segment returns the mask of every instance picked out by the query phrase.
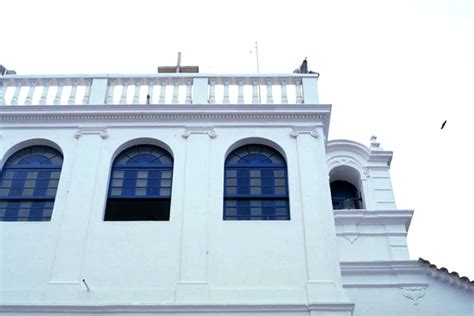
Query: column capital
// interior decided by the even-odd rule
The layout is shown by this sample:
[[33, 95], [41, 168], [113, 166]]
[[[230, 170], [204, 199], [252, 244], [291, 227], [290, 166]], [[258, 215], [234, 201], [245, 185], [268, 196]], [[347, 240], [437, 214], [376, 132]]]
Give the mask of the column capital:
[[186, 127], [182, 133], [182, 137], [187, 139], [187, 138], [193, 134], [206, 134], [212, 139], [216, 137], [217, 137], [217, 133], [215, 131], [213, 127]]
[[290, 132], [290, 136], [296, 138], [300, 135], [305, 134], [307, 134], [315, 138], [320, 138], [322, 131], [319, 131], [323, 129], [322, 128], [321, 126], [294, 126]]
[[106, 127], [79, 127], [74, 134], [74, 138], [78, 139], [83, 135], [92, 135], [96, 134], [100, 136], [103, 139], [107, 138], [109, 135]]

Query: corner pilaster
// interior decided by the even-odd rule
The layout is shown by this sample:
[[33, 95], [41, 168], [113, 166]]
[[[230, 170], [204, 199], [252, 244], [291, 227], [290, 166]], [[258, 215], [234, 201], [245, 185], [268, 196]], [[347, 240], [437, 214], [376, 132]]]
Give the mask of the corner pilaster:
[[[306, 285], [306, 289], [308, 304], [348, 304], [348, 299], [342, 286], [342, 282], [337, 249], [336, 233], [329, 184], [327, 180], [328, 169], [325, 151], [325, 137], [323, 127], [319, 126], [305, 127], [294, 127], [290, 135], [296, 139], [302, 208], [307, 270], [308, 279]], [[344, 309], [333, 315], [351, 315], [351, 312]], [[311, 315], [320, 315], [317, 310]]]

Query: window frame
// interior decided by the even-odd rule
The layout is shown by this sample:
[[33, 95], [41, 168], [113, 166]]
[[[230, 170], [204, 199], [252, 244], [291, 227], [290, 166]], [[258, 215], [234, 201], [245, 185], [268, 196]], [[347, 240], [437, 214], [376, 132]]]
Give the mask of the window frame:
[[[104, 216], [104, 221], [152, 221], [156, 220], [161, 221], [170, 221], [170, 215], [173, 180], [174, 159], [170, 152], [163, 147], [151, 144], [139, 144], [125, 148], [114, 158], [111, 169], [107, 195], [107, 201]], [[152, 207], [158, 207], [160, 210], [152, 209], [144, 218], [133, 218], [134, 214], [127, 210], [119, 210], [128, 214], [128, 218], [123, 217], [116, 218], [111, 213], [113, 208], [119, 207], [120, 199], [125, 204], [143, 205], [148, 203]], [[123, 163], [119, 162], [125, 155], [131, 160], [140, 155], [145, 155], [154, 156], [159, 163], [142, 162], [130, 163]], [[150, 180], [157, 181], [161, 184], [151, 187], [158, 191], [158, 194], [153, 194], [148, 192], [150, 188], [148, 185], [152, 171], [156, 175]], [[151, 153], [141, 152], [139, 151], [146, 147], [151, 148]], [[114, 177], [115, 172], [122, 172], [123, 176], [120, 178]], [[170, 161], [169, 163], [162, 163], [159, 158], [164, 157]], [[137, 194], [137, 189], [145, 189], [145, 194]], [[140, 178], [139, 172], [146, 172], [146, 178]], [[114, 180], [122, 181], [122, 185], [114, 185]], [[169, 181], [169, 186], [163, 187], [162, 181]], [[169, 177], [162, 178], [163, 172], [169, 172]], [[118, 194], [112, 193], [114, 189], [119, 189], [122, 191]], [[161, 194], [161, 189], [168, 190], [168, 194]], [[127, 172], [131, 172], [135, 175], [127, 178]], [[136, 185], [140, 181], [144, 181], [147, 185]], [[138, 152], [130, 155], [130, 153], [138, 148]], [[142, 208], [136, 212], [144, 214]], [[167, 212], [163, 213], [163, 208], [167, 208]], [[129, 182], [128, 186], [124, 186], [126, 181]], [[154, 151], [158, 155], [153, 155]], [[124, 187], [127, 191], [124, 193]], [[159, 173], [159, 177], [155, 176]], [[134, 190], [134, 193], [129, 193]], [[134, 182], [135, 184], [129, 185]]]
[[[224, 191], [223, 220], [247, 220], [253, 221], [258, 220], [291, 220], [289, 200], [288, 171], [286, 160], [281, 153], [271, 146], [256, 143], [240, 146], [231, 151], [225, 160], [224, 169]], [[258, 153], [262, 158], [261, 159], [271, 161], [247, 162], [242, 162], [248, 157], [257, 153], [249, 151], [253, 148], [261, 147]], [[239, 170], [248, 170], [249, 174], [249, 185], [239, 184]], [[238, 153], [247, 149], [248, 154], [243, 156], [236, 162], [230, 162], [231, 156], [239, 156]], [[244, 209], [248, 207], [248, 211], [246, 215], [239, 214], [238, 208]], [[260, 209], [260, 214], [256, 215], [252, 214], [252, 207]], [[285, 214], [278, 214], [276, 209], [286, 208]], [[249, 193], [238, 192], [239, 187], [245, 189], [247, 186]], [[260, 189], [260, 194], [252, 193], [252, 188]], [[251, 171], [257, 171], [258, 177], [252, 178]], [[227, 213], [231, 208], [235, 208], [235, 215]], [[276, 156], [280, 162], [272, 162], [271, 158]], [[264, 187], [269, 187], [272, 193], [264, 192]], [[266, 179], [274, 184], [267, 184], [261, 182]], [[229, 176], [229, 171], [235, 171], [235, 176]], [[281, 171], [282, 175], [278, 176], [274, 175], [276, 171]], [[276, 180], [283, 180], [283, 184], [275, 184]], [[235, 188], [235, 193], [228, 193], [230, 188]], [[283, 189], [284, 193], [277, 193], [277, 188]], [[268, 172], [264, 171], [273, 171], [272, 176], [268, 176]], [[229, 185], [230, 180], [235, 180], [235, 184]], [[252, 184], [252, 180], [256, 180], [259, 184]], [[235, 205], [228, 205], [234, 203], [235, 200]], [[267, 176], [262, 174], [267, 173]]]
[[[61, 152], [55, 148], [47, 145], [31, 145], [23, 148], [14, 152], [7, 160], [0, 172], [0, 221], [7, 222], [36, 222], [51, 221], [52, 216], [60, 179], [64, 158]], [[46, 160], [41, 162], [35, 161], [28, 161], [28, 157], [41, 156]], [[17, 215], [7, 215], [12, 210], [17, 210]], [[60, 157], [60, 162], [54, 162], [51, 160], [56, 157]], [[11, 178], [4, 177], [10, 173], [12, 174]], [[12, 190], [22, 193], [11, 194]], [[3, 195], [4, 190], [10, 193]], [[27, 195], [26, 190], [32, 191]], [[10, 182], [10, 186], [4, 184]], [[53, 189], [53, 193], [48, 192]], [[30, 177], [36, 174], [34, 178]], [[46, 154], [50, 154], [49, 158]]]

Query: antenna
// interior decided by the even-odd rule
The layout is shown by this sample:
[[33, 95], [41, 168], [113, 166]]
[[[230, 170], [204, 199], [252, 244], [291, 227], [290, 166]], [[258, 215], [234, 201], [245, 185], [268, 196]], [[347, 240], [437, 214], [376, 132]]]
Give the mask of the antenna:
[[178, 52], [177, 63], [176, 69], [176, 73], [179, 73], [180, 72], [181, 64], [181, 52]]
[[[254, 46], [256, 58], [257, 75], [258, 74], [260, 73], [259, 64], [258, 44], [258, 43], [259, 42], [255, 41], [255, 46]], [[260, 84], [258, 84], [258, 93], [259, 103], [261, 103], [261, 91]], [[252, 51], [249, 52], [252, 53]]]
[[257, 72], [258, 74], [260, 73], [259, 66], [259, 60], [258, 47], [258, 43], [259, 42], [255, 41], [255, 45], [256, 59]]

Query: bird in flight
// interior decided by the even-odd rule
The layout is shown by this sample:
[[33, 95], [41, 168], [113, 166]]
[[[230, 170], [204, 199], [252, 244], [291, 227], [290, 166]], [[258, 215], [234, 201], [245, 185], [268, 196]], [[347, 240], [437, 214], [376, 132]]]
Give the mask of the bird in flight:
[[447, 120], [445, 120], [442, 124], [441, 128], [442, 130], [445, 126], [447, 122]]

